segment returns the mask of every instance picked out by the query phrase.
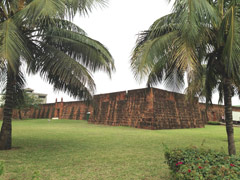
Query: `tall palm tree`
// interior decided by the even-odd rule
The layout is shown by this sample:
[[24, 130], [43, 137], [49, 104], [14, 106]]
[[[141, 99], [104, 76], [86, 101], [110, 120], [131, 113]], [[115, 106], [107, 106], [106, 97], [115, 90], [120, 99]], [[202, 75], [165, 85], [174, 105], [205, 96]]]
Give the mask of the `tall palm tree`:
[[174, 2], [173, 9], [171, 13], [155, 21], [149, 30], [141, 32], [133, 52], [131, 59], [131, 66], [136, 78], [141, 80], [144, 77], [148, 77], [147, 86], [155, 85], [164, 81], [169, 86], [173, 86], [176, 88], [183, 88], [184, 83], [184, 77], [187, 73], [189, 87], [187, 91], [190, 95], [205, 95], [207, 103], [211, 103], [211, 100], [214, 90], [219, 90], [220, 94], [220, 98], [224, 98], [226, 124], [226, 128], [228, 140], [228, 151], [230, 155], [236, 154], [234, 140], [234, 136], [232, 116], [232, 103], [231, 99], [234, 93], [234, 88], [238, 92], [240, 81], [240, 72], [239, 70], [240, 60], [238, 56], [240, 52], [240, 35], [239, 31], [240, 21], [240, 1], [230, 0], [178, 0]]
[[13, 105], [13, 94], [20, 90], [25, 82], [24, 78], [21, 71], [21, 64], [26, 63], [28, 72], [33, 73], [40, 72], [41, 76], [54, 86], [54, 90], [61, 90], [68, 93], [74, 97], [85, 99], [91, 99], [95, 86], [91, 73], [97, 70], [102, 70], [106, 72], [110, 75], [114, 68], [114, 62], [110, 53], [101, 43], [88, 37], [83, 30], [71, 22], [76, 13], [85, 14], [89, 12], [96, 6], [105, 4], [105, 0], [61, 0], [57, 1], [53, 0], [2, 0], [0, 3], [0, 73], [1, 77], [0, 80], [1, 86], [5, 87], [6, 97], [4, 109], [4, 113], [3, 122], [0, 135], [0, 149], [11, 149], [11, 134], [12, 128], [11, 121]]

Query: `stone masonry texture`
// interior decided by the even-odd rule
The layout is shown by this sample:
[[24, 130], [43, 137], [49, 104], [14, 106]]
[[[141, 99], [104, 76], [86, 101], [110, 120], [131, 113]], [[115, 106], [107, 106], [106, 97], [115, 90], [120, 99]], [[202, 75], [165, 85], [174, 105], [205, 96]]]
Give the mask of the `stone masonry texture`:
[[[209, 121], [223, 121], [224, 113], [224, 106], [220, 105], [213, 105], [208, 107], [207, 112], [205, 104], [199, 103], [197, 98], [191, 103], [186, 100], [186, 96], [182, 94], [167, 91], [154, 88], [148, 88], [144, 89], [133, 90], [106, 94], [95, 95], [92, 102], [89, 105], [82, 101], [64, 102], [62, 98], [60, 102], [58, 102], [40, 105], [37, 109], [32, 108], [21, 111], [21, 115], [23, 119], [34, 118], [52, 118], [57, 117], [60, 119], [67, 119], [82, 120], [88, 118], [88, 112], [90, 112], [90, 117], [88, 121], [89, 123], [116, 126], [128, 126], [132, 127], [156, 130], [159, 129], [169, 129], [192, 128], [202, 128]], [[19, 119], [18, 111], [14, 109], [13, 116], [14, 119]], [[240, 111], [240, 108], [233, 107], [233, 111]], [[2, 120], [3, 113], [1, 108], [0, 111], [0, 117]]]
[[147, 89], [142, 89], [125, 92], [114, 93], [108, 94], [98, 95], [94, 97], [94, 111], [89, 121], [90, 123], [111, 125], [118, 126], [129, 126], [138, 128], [151, 129], [168, 129], [191, 128], [197, 128], [204, 127], [204, 122], [200, 115], [200, 113], [197, 100], [194, 104], [190, 104], [185, 101], [185, 97], [184, 95], [166, 91], [153, 88]]

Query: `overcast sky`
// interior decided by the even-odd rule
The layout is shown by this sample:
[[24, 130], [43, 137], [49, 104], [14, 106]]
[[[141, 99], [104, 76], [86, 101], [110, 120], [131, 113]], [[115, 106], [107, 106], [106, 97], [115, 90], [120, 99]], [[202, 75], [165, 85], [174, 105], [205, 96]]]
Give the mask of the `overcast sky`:
[[[143, 88], [145, 87], [146, 82], [139, 83], [134, 78], [130, 68], [130, 56], [135, 44], [137, 37], [137, 35], [140, 31], [147, 30], [152, 23], [157, 19], [167, 14], [171, 11], [171, 4], [167, 4], [167, 0], [109, 0], [108, 7], [95, 9], [88, 17], [76, 17], [73, 22], [86, 31], [88, 36], [101, 42], [107, 47], [115, 60], [116, 72], [113, 74], [111, 79], [106, 75], [99, 72], [94, 74], [94, 79], [97, 86], [96, 94], [100, 94], [112, 92]], [[26, 86], [35, 90], [35, 92], [48, 94], [47, 101], [49, 103], [54, 102], [57, 97], [59, 101], [62, 96], [65, 102], [75, 100], [66, 94], [53, 92], [52, 86], [46, 83], [38, 76], [32, 76], [27, 78], [28, 85]], [[238, 98], [233, 99], [234, 104], [240, 104]], [[164, 86], [160, 85], [156, 88], [164, 88]]]

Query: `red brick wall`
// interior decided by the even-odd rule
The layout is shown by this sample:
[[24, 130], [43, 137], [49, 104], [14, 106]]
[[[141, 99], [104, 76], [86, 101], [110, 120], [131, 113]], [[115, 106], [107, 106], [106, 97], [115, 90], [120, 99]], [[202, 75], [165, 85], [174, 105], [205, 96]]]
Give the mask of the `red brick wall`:
[[[79, 120], [86, 119], [87, 112], [92, 112], [89, 121], [91, 123], [118, 126], [129, 126], [138, 128], [153, 129], [166, 129], [189, 128], [205, 127], [203, 125], [209, 121], [221, 121], [224, 114], [224, 106], [218, 105], [214, 105], [210, 106], [207, 112], [207, 117], [205, 111], [205, 105], [198, 102], [197, 98], [194, 103], [189, 103], [185, 100], [185, 96], [182, 94], [175, 93], [153, 88], [148, 89], [142, 89], [106, 94], [98, 95], [94, 96], [94, 100], [92, 104], [88, 105], [81, 101], [75, 102], [63, 102], [63, 101], [50, 104], [43, 104], [37, 109], [30, 109], [22, 111], [21, 115], [23, 119], [32, 118], [50, 118], [57, 117], [61, 119], [74, 119]], [[17, 110], [13, 111], [13, 118], [18, 120], [19, 116]], [[240, 108], [233, 107], [233, 111], [240, 111]], [[2, 109], [0, 109], [0, 117], [2, 120]]]
[[198, 103], [197, 98], [194, 103], [190, 103], [186, 101], [185, 96], [182, 94], [175, 93], [161, 90], [157, 89], [153, 89], [154, 95], [154, 127], [157, 129], [169, 129], [190, 128], [204, 127], [204, 123], [202, 118], [200, 116], [200, 112], [198, 107]]
[[[207, 114], [207, 118], [206, 115], [206, 108], [205, 104], [201, 103], [199, 103], [199, 107], [201, 112], [201, 114], [205, 120], [205, 124], [208, 121], [215, 121], [222, 122], [224, 121], [223, 116], [224, 118], [224, 105], [211, 105], [208, 107]], [[233, 105], [232, 110], [235, 111], [240, 112], [240, 107], [234, 107]]]
[[[144, 89], [142, 90], [136, 90], [128, 91], [128, 93], [124, 92], [113, 93], [109, 94], [98, 95], [94, 97], [94, 111], [89, 121], [90, 123], [101, 124], [112, 125], [130, 126], [140, 128], [145, 128], [152, 129], [153, 111], [153, 105], [151, 89]], [[141, 123], [145, 121], [147, 123]]]
[[60, 111], [60, 116], [58, 116], [56, 117], [60, 117], [60, 119], [70, 119], [81, 120], [86, 119], [86, 116], [87, 112], [92, 111], [92, 107], [88, 106], [86, 103], [82, 102], [66, 102], [68, 103], [63, 103], [61, 104], [59, 109]]
[[129, 91], [128, 93], [122, 92], [107, 94], [99, 95], [94, 97], [94, 113], [91, 118], [89, 122], [97, 124], [117, 125], [126, 126], [130, 126], [139, 128], [152, 129], [166, 129], [187, 128], [204, 127], [204, 123], [202, 118], [200, 116], [197, 99], [194, 105], [186, 102], [184, 95], [161, 90], [152, 88], [150, 89], [142, 89]]
[[39, 106], [39, 108], [35, 109], [34, 108], [30, 109], [24, 118], [50, 118], [54, 117], [55, 109], [55, 104], [53, 103], [49, 104], [44, 104]]
[[[50, 119], [54, 117], [57, 117], [61, 119], [72, 119], [81, 120], [86, 118], [86, 114], [88, 111], [92, 111], [92, 108], [82, 102], [55, 102], [57, 103], [47, 104], [43, 104], [39, 106], [40, 107], [35, 109], [33, 108], [27, 110], [23, 110], [21, 111], [21, 115], [22, 119], [24, 119], [45, 118]], [[19, 119], [19, 112], [16, 110], [14, 110], [13, 113], [13, 119]], [[0, 119], [2, 119], [2, 109], [0, 109]]]

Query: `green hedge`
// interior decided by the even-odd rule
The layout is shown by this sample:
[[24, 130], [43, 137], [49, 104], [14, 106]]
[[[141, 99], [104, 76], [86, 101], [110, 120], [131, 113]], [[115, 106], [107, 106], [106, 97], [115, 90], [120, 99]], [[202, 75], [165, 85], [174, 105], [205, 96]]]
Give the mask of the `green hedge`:
[[213, 121], [209, 121], [208, 124], [211, 125], [221, 125], [221, 123], [219, 122]]
[[225, 180], [229, 179], [233, 180], [240, 179], [240, 156], [229, 156], [222, 152], [216, 152], [212, 150], [208, 150], [200, 149], [193, 147], [184, 149], [165, 150], [165, 157], [170, 168], [171, 169], [173, 178], [177, 180]]
[[3, 168], [4, 170], [3, 162], [0, 162], [0, 177], [3, 173]]

